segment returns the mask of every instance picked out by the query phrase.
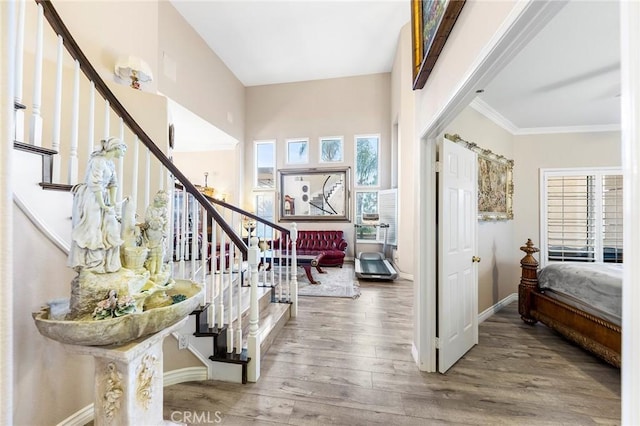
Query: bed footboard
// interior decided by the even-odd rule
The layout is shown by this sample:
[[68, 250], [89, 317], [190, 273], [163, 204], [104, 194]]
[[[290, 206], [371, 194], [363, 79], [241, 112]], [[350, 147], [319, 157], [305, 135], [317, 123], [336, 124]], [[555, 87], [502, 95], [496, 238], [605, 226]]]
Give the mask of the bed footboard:
[[621, 328], [617, 325], [559, 301], [540, 291], [538, 279], [538, 263], [532, 255], [539, 251], [529, 239], [525, 245], [519, 248], [527, 254], [521, 261], [522, 275], [518, 290], [519, 294], [518, 307], [521, 318], [526, 324], [533, 325], [539, 321], [585, 349], [596, 355], [613, 366], [620, 367], [621, 357]]

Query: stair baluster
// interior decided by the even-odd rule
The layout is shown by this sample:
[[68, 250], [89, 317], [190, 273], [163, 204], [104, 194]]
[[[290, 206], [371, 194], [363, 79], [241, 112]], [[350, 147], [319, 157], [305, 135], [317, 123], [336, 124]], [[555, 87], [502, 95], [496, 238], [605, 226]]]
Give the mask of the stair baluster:
[[[63, 66], [63, 41], [62, 36], [58, 35], [57, 37], [56, 70], [56, 79], [53, 112], [52, 149], [58, 153], [60, 150], [61, 128], [62, 104], [62, 88]], [[54, 154], [52, 160], [52, 175], [50, 181], [47, 183], [61, 182], [60, 170], [61, 168], [61, 160], [59, 154]], [[93, 113], [89, 115], [93, 118]]]
[[78, 60], [74, 60], [74, 73], [73, 86], [71, 124], [71, 135], [70, 140], [71, 144], [69, 156], [68, 181], [68, 184], [75, 185], [78, 181], [79, 168], [78, 159], [78, 138], [79, 116], [80, 90], [80, 64]]
[[35, 146], [42, 146], [42, 123], [41, 110], [42, 88], [43, 47], [44, 41], [44, 11], [42, 6], [38, 5], [36, 37], [36, 44], [34, 70], [32, 106], [32, 112], [30, 124], [30, 143]]
[[258, 237], [251, 237], [248, 252], [248, 262], [251, 273], [250, 304], [250, 308], [249, 333], [247, 341], [247, 349], [248, 355], [251, 359], [248, 365], [248, 381], [255, 382], [259, 379], [260, 373], [260, 337], [258, 333], [259, 329], [258, 323], [259, 319], [258, 302], [258, 297], [257, 293], [258, 285], [258, 260], [259, 256], [258, 241]]
[[[17, 26], [15, 35], [16, 39], [15, 63], [14, 104], [21, 105], [23, 100], [23, 79], [24, 49], [25, 14], [26, 5], [24, 0], [20, 0], [17, 4], [18, 8], [17, 12], [18, 16], [17, 21]], [[15, 141], [21, 142], [25, 142], [24, 127], [24, 117], [25, 113], [24, 108], [14, 108], [15, 128], [13, 137]]]
[[298, 294], [297, 271], [297, 241], [298, 235], [297, 224], [294, 222], [291, 229], [291, 260], [290, 271], [292, 279], [287, 281], [287, 286], [288, 300], [292, 303], [291, 312], [291, 317], [296, 317], [298, 308]]
[[211, 254], [209, 259], [210, 265], [210, 297], [205, 301], [209, 302], [210, 306], [207, 312], [207, 322], [211, 328], [215, 323], [217, 305], [216, 304], [216, 298], [219, 293], [218, 289], [217, 270], [217, 264], [218, 260], [217, 255], [217, 230], [215, 225], [215, 221], [211, 218], [211, 245], [209, 250]]

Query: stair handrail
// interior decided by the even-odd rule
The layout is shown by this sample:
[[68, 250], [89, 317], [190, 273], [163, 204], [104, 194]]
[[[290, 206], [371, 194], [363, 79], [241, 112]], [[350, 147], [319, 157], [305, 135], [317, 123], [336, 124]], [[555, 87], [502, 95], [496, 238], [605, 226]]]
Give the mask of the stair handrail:
[[[203, 194], [208, 201], [212, 203], [240, 214], [250, 219], [254, 220], [279, 231], [284, 234], [289, 235], [291, 231], [287, 228], [279, 225], [245, 210], [241, 208], [205, 194]], [[182, 184], [180, 183], [175, 183], [176, 189], [183, 189]]]
[[63, 43], [68, 52], [79, 64], [82, 71], [89, 80], [93, 81], [97, 90], [109, 103], [112, 108], [129, 128], [149, 150], [171, 173], [184, 187], [207, 211], [230, 238], [246, 260], [248, 252], [248, 247], [242, 239], [208, 201], [204, 194], [203, 195], [172, 162], [152, 140], [125, 108], [105, 83], [72, 36], [50, 0], [35, 0], [35, 2], [43, 7], [45, 17], [56, 34], [62, 37]]

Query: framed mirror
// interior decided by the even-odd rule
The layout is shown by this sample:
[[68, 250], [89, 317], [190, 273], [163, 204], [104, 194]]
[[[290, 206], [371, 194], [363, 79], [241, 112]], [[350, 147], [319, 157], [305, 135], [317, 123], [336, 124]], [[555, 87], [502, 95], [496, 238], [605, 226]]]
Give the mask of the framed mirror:
[[291, 169], [279, 171], [280, 179], [280, 207], [279, 211], [280, 221], [349, 221], [350, 191], [350, 168], [325, 168], [321, 169]]

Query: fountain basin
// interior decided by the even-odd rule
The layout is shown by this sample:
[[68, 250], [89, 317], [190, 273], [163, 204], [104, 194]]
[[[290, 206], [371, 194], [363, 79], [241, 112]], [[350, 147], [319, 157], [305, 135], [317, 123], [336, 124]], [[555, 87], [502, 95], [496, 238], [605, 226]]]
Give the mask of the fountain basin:
[[96, 346], [119, 345], [159, 331], [176, 323], [188, 315], [195, 309], [203, 303], [204, 296], [201, 285], [192, 281], [176, 279], [175, 286], [165, 292], [169, 297], [181, 294], [186, 296], [186, 300], [167, 306], [159, 307], [114, 318], [99, 320], [62, 320], [50, 319], [50, 306], [45, 306], [40, 311], [32, 314], [39, 332], [44, 336], [65, 344]]

